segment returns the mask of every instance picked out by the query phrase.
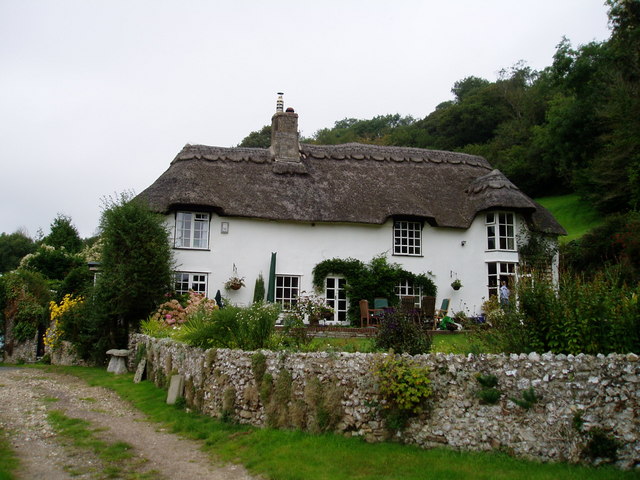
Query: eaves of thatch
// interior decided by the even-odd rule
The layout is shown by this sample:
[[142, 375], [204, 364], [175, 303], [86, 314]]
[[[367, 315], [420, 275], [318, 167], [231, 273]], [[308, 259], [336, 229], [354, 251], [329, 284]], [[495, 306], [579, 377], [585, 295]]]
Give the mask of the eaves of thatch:
[[421, 218], [438, 227], [468, 228], [478, 212], [494, 209], [507, 209], [521, 212], [534, 230], [554, 235], [566, 235], [565, 231], [548, 211], [525, 195], [500, 172], [493, 169], [484, 158], [467, 154], [411, 148], [374, 146], [354, 143], [334, 146], [301, 145], [299, 162], [278, 161], [269, 149], [212, 147], [200, 145], [186, 145], [163, 174], [138, 196], [148, 202], [154, 210], [165, 213], [180, 208], [203, 209], [214, 211], [221, 215], [281, 221], [381, 224], [391, 217]]

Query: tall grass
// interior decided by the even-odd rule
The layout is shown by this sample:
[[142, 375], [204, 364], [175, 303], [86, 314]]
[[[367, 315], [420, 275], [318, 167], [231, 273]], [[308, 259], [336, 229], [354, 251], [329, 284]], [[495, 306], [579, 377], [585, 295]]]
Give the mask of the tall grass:
[[597, 469], [563, 464], [544, 464], [516, 459], [501, 453], [463, 453], [440, 448], [428, 450], [394, 443], [368, 444], [358, 438], [348, 438], [331, 434], [313, 435], [297, 431], [283, 431], [222, 423], [212, 418], [187, 412], [165, 404], [166, 392], [145, 381], [138, 384], [133, 384], [131, 375], [112, 376], [103, 370], [77, 367], [47, 367], [77, 375], [92, 384], [113, 389], [147, 415], [151, 421], [159, 422], [171, 431], [203, 442], [203, 449], [221, 460], [243, 463], [252, 473], [268, 479], [295, 480], [354, 479], [371, 480], [394, 479], [421, 480], [438, 479], [535, 480], [539, 479], [594, 480], [623, 480], [640, 478], [638, 472], [624, 472], [607, 467]]

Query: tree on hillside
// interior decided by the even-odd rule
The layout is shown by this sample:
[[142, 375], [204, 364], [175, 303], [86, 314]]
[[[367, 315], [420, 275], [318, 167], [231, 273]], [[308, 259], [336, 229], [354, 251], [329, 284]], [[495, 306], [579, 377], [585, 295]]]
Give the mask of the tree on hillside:
[[172, 290], [173, 272], [172, 252], [167, 237], [163, 216], [150, 211], [146, 205], [124, 193], [119, 199], [106, 200], [100, 223], [102, 243], [102, 260], [93, 298], [95, 314], [92, 323], [97, 335], [94, 340], [100, 347], [98, 354], [103, 355], [108, 347], [126, 347], [128, 332], [137, 328], [141, 320], [146, 318], [163, 300], [166, 293]]
[[18, 267], [21, 259], [26, 255], [33, 252], [36, 247], [34, 242], [29, 236], [22, 232], [18, 231], [11, 234], [1, 233], [0, 236], [0, 274], [11, 271]]
[[411, 125], [415, 120], [410, 116], [403, 117], [398, 114], [378, 116], [368, 120], [362, 120], [351, 118], [347, 118], [335, 122], [334, 127], [330, 129], [327, 128], [319, 130], [312, 136], [313, 143], [323, 145], [333, 145], [353, 142], [383, 145], [389, 145], [389, 135], [395, 130]]
[[50, 227], [50, 233], [42, 240], [46, 244], [58, 248], [64, 247], [65, 250], [71, 253], [77, 253], [82, 249], [83, 243], [76, 228], [72, 223], [71, 218], [65, 215], [59, 213], [53, 221]]
[[238, 146], [238, 147], [259, 148], [269, 148], [271, 143], [271, 125], [267, 125], [258, 131], [253, 131], [242, 140]]
[[610, 25], [612, 26], [612, 35], [606, 46], [607, 60], [605, 74], [605, 88], [600, 93], [603, 101], [598, 110], [598, 119], [602, 122], [603, 132], [600, 138], [602, 146], [597, 152], [585, 173], [580, 186], [583, 195], [592, 201], [596, 208], [607, 213], [640, 208], [640, 1], [608, 0]]

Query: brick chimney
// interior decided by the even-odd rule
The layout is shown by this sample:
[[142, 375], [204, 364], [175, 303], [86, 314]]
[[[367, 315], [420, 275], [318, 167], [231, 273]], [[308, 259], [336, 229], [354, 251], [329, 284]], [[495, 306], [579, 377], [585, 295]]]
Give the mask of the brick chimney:
[[279, 92], [276, 111], [272, 118], [272, 123], [271, 144], [270, 148], [271, 158], [278, 162], [300, 162], [300, 149], [298, 131], [298, 116], [292, 108], [288, 108], [284, 111], [283, 93]]

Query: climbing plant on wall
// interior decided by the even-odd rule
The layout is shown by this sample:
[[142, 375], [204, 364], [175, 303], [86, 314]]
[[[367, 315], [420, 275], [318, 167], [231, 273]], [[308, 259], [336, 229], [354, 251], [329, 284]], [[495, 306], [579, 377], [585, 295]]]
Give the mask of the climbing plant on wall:
[[416, 274], [406, 271], [398, 264], [388, 262], [387, 257], [383, 254], [373, 258], [370, 262], [366, 263], [353, 258], [341, 259], [337, 258], [324, 260], [316, 265], [313, 270], [313, 285], [318, 290], [323, 290], [325, 279], [331, 275], [339, 275], [346, 279], [345, 291], [352, 300], [349, 310], [349, 315], [353, 323], [358, 317], [358, 300], [366, 299], [372, 304], [374, 298], [380, 297], [389, 299], [390, 304], [396, 303], [398, 299], [395, 289], [399, 283], [406, 280], [416, 288], [421, 288], [422, 295], [435, 296], [437, 289], [435, 284], [426, 274]]

